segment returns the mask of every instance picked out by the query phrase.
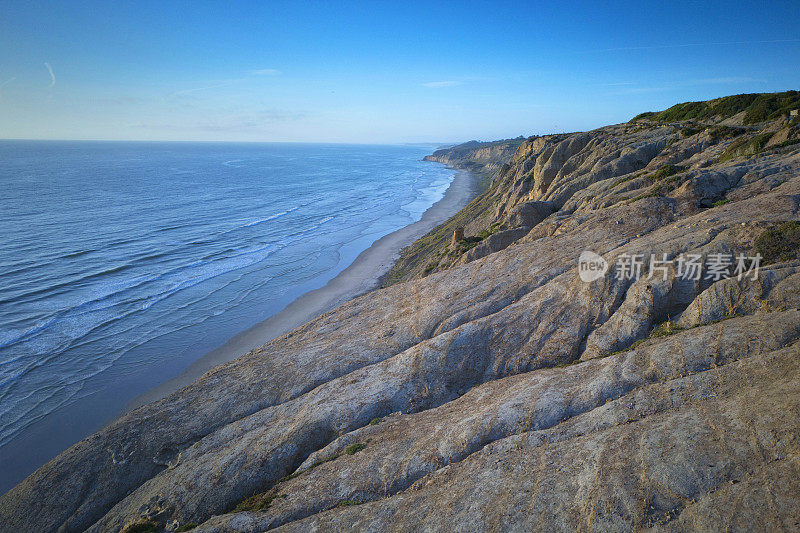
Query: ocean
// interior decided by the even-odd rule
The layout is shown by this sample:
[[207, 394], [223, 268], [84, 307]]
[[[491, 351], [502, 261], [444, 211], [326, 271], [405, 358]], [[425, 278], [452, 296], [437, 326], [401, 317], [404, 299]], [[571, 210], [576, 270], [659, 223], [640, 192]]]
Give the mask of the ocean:
[[[0, 408], [0, 491], [71, 443], [104, 425], [138, 394], [179, 374], [192, 362], [244, 330], [270, 317], [306, 291], [324, 286], [375, 240], [415, 221], [444, 194], [455, 173], [439, 164], [420, 161], [433, 147], [294, 144], [22, 141], [0, 141]], [[19, 447], [24, 447], [27, 466], [18, 464]]]

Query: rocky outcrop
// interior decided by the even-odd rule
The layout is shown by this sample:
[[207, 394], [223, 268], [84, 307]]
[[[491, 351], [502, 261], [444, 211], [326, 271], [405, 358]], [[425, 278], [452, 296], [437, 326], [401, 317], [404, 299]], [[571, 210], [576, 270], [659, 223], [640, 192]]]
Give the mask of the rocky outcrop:
[[556, 206], [551, 202], [543, 201], [528, 201], [515, 205], [503, 222], [501, 227], [508, 229], [523, 227], [532, 228], [541, 222], [546, 218], [557, 210]]
[[473, 171], [490, 176], [494, 174], [505, 164], [509, 162], [520, 144], [524, 141], [524, 136], [519, 138], [488, 142], [472, 141], [436, 151], [432, 154], [424, 157], [424, 160], [438, 162], [454, 168]]
[[467, 263], [504, 249], [523, 237], [527, 234], [530, 229], [528, 226], [524, 226], [497, 232], [488, 237], [462, 255], [461, 260], [462, 263]]
[[[707, 260], [717, 254], [755, 254], [771, 234], [800, 218], [800, 143], [777, 146], [748, 155], [727, 157], [732, 144], [761, 134], [758, 128], [714, 140], [708, 130], [727, 116], [698, 132], [683, 123], [635, 122], [582, 133], [526, 139], [482, 198], [480, 228], [466, 224], [467, 249], [449, 252], [452, 229], [446, 233], [432, 271], [364, 295], [205, 375], [201, 380], [158, 402], [141, 407], [61, 454], [0, 499], [0, 531], [119, 531], [133, 524], [159, 532], [197, 523], [196, 531], [503, 530], [792, 530], [800, 523], [800, 440], [800, 266], [795, 248], [785, 250], [754, 279], [750, 276], [685, 278], [672, 261], [664, 269], [650, 268], [650, 254], [670, 260], [695, 254]], [[584, 249], [600, 255], [612, 268], [591, 283], [580, 278], [577, 259]], [[646, 257], [638, 280], [615, 275], [615, 267], [634, 256]]]
[[[426, 156], [424, 160], [437, 162], [475, 174], [479, 177], [481, 193], [473, 201], [451, 218], [402, 251], [399, 258], [383, 280], [385, 285], [422, 277], [436, 270], [444, 248], [448, 247], [452, 236], [456, 230], [467, 231], [470, 236], [478, 232], [490, 223], [495, 205], [492, 180], [499, 170], [508, 164], [524, 137], [500, 141], [488, 142], [474, 141], [435, 151], [432, 155]], [[453, 250], [462, 248], [457, 246], [450, 246]]]

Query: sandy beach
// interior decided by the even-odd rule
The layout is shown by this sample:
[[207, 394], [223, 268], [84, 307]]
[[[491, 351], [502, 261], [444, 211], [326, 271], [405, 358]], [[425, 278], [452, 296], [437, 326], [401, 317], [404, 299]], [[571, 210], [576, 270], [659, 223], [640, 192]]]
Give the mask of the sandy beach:
[[220, 347], [204, 355], [194, 362], [181, 374], [141, 395], [127, 405], [125, 412], [165, 396], [189, 384], [217, 365], [233, 360], [246, 352], [307, 322], [317, 316], [333, 309], [347, 301], [377, 288], [381, 277], [390, 270], [402, 249], [450, 217], [478, 195], [478, 179], [474, 174], [464, 171], [458, 171], [442, 199], [426, 210], [420, 220], [379, 239], [356, 257], [355, 261], [324, 286], [306, 293], [295, 300], [277, 314], [237, 335]]

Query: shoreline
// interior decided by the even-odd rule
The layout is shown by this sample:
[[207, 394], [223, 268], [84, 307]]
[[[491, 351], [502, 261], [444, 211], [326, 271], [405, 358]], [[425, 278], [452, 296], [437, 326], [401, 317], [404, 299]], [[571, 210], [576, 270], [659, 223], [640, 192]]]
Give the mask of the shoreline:
[[188, 366], [182, 373], [136, 397], [120, 412], [119, 417], [136, 408], [164, 397], [192, 383], [214, 367], [230, 361], [267, 342], [350, 300], [379, 288], [381, 281], [397, 260], [401, 250], [458, 212], [479, 194], [479, 175], [455, 168], [456, 174], [442, 198], [427, 209], [419, 220], [380, 238], [359, 254], [352, 263], [322, 287], [305, 293], [290, 303], [281, 311], [231, 338], [223, 345], [203, 355]]

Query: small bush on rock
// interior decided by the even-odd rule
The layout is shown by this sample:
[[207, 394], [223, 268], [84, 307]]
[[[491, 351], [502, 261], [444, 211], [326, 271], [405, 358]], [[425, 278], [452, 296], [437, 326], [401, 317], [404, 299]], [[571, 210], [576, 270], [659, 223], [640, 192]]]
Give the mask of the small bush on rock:
[[122, 529], [121, 533], [155, 533], [160, 529], [156, 523], [149, 520], [140, 520], [129, 524]]
[[237, 505], [234, 510], [235, 512], [246, 511], [261, 511], [267, 509], [274, 500], [278, 498], [286, 498], [288, 494], [279, 494], [276, 490], [257, 494], [245, 500]]
[[356, 443], [350, 445], [345, 448], [345, 453], [349, 455], [353, 455], [358, 452], [366, 448], [366, 444], [362, 443]]
[[755, 244], [756, 251], [763, 257], [764, 263], [771, 263], [790, 260], [800, 258], [800, 222], [794, 221], [786, 222], [764, 232], [756, 239]]
[[339, 502], [336, 507], [344, 507], [358, 505], [362, 502], [355, 500], [346, 500]]

